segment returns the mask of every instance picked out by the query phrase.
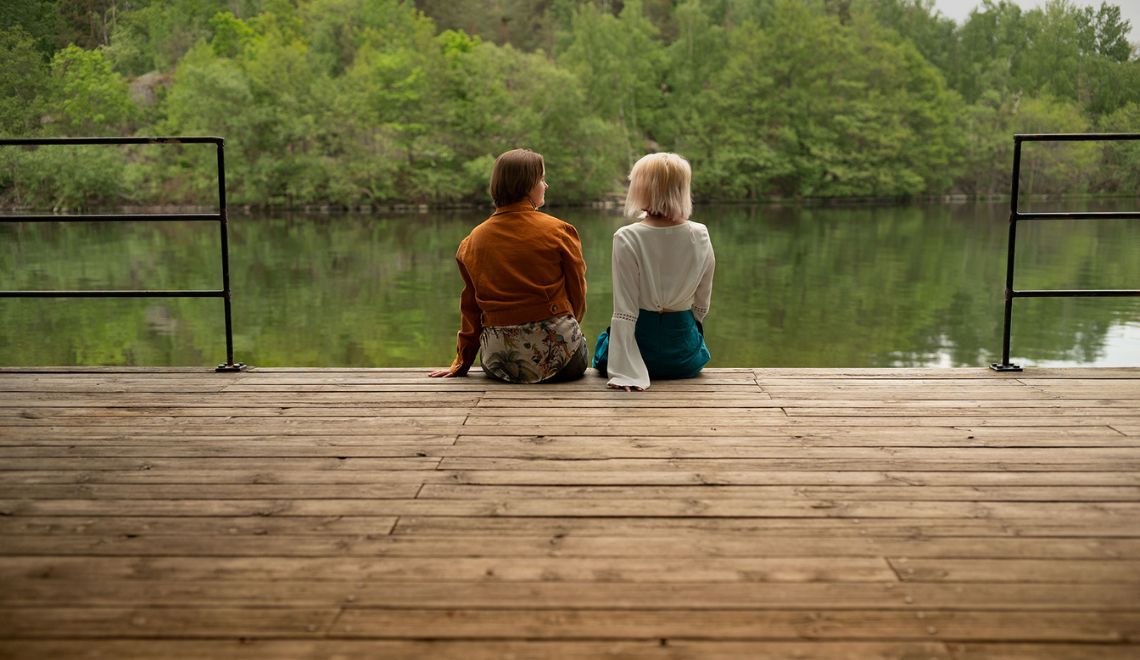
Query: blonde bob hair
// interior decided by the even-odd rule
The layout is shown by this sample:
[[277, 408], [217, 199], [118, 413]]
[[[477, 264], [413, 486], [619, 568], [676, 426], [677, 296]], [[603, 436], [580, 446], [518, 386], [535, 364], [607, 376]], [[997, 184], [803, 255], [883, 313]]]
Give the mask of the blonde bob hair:
[[691, 191], [691, 168], [689, 162], [675, 153], [656, 153], [644, 156], [636, 162], [629, 174], [630, 185], [625, 205], [625, 215], [632, 217], [642, 217], [647, 214], [667, 217], [677, 220], [688, 220], [692, 212]]

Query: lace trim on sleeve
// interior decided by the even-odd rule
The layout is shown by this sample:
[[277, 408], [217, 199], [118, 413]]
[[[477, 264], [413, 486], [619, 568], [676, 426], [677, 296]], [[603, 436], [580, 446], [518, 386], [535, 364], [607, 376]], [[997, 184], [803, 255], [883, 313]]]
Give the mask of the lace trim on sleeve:
[[696, 305], [692, 305], [692, 310], [696, 315], [701, 316], [707, 315], [709, 308]]
[[636, 324], [638, 317], [630, 314], [615, 312], [612, 318], [615, 320], [623, 320], [631, 322]]

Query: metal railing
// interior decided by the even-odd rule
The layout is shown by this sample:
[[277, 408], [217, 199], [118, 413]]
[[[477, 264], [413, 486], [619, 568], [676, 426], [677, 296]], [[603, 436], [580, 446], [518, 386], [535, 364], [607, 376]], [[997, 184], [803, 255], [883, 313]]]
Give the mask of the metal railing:
[[1009, 231], [1004, 310], [1002, 362], [989, 365], [996, 371], [1022, 371], [1021, 366], [1010, 363], [1010, 344], [1012, 321], [1013, 299], [1018, 298], [1066, 297], [1115, 297], [1140, 296], [1140, 290], [1134, 289], [1110, 290], [1014, 290], [1014, 266], [1017, 222], [1021, 221], [1065, 219], [1076, 220], [1125, 219], [1140, 219], [1140, 212], [1087, 212], [1023, 213], [1019, 211], [1019, 189], [1022, 143], [1031, 141], [1054, 142], [1140, 140], [1140, 134], [1124, 133], [1085, 134], [1015, 134], [1012, 174]]
[[94, 298], [183, 297], [215, 297], [224, 299], [226, 362], [217, 366], [216, 371], [223, 372], [240, 371], [246, 366], [242, 363], [235, 363], [233, 357], [232, 325], [224, 155], [224, 139], [219, 137], [89, 137], [85, 138], [0, 138], [0, 146], [105, 145], [154, 144], [214, 144], [216, 149], [219, 212], [195, 214], [41, 214], [0, 216], [0, 222], [12, 223], [19, 222], [164, 221], [218, 222], [221, 244], [222, 289], [215, 290], [38, 290], [0, 291], [0, 298], [62, 298], [71, 297]]

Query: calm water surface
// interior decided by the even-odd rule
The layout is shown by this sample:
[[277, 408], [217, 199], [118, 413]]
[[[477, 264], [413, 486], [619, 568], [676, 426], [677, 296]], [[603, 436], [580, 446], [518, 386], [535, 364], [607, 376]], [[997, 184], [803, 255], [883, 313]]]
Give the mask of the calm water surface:
[[[719, 260], [706, 333], [715, 366], [877, 367], [882, 366], [980, 366], [1000, 358], [1007, 209], [1001, 204], [856, 208], [699, 207], [693, 218], [708, 225]], [[235, 216], [230, 223], [236, 359], [257, 366], [420, 367], [446, 365], [453, 355], [461, 282], [452, 259], [457, 245], [485, 213], [261, 217]], [[222, 305], [217, 299], [0, 299], [0, 365], [212, 365], [224, 360]], [[211, 289], [220, 287], [217, 233], [213, 225], [172, 223], [0, 224], [0, 289]], [[1024, 299], [1015, 301], [1013, 361], [1036, 366], [1140, 366], [1140, 299]], [[1019, 227], [1017, 288], [1137, 288], [1140, 284], [1140, 225], [1118, 221], [1028, 223]], [[615, 214], [596, 210], [556, 209], [552, 212], [579, 227], [588, 262], [589, 298], [584, 330], [591, 339], [608, 324], [610, 313], [610, 238], [626, 220]]]

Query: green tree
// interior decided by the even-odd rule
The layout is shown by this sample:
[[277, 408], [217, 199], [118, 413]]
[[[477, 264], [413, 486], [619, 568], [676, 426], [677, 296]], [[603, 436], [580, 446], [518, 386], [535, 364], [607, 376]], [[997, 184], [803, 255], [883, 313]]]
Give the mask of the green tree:
[[976, 102], [987, 90], [994, 90], [1002, 94], [1018, 91], [1013, 87], [1012, 79], [1022, 59], [1029, 39], [1024, 17], [1020, 8], [1008, 0], [985, 0], [972, 12], [959, 31], [959, 59], [951, 71], [949, 79], [951, 86], [959, 92], [968, 103]]
[[1097, 11], [1093, 24], [1095, 32], [1095, 53], [1116, 62], [1127, 62], [1132, 54], [1132, 48], [1127, 39], [1131, 28], [1130, 21], [1122, 20], [1120, 8], [1103, 1]]
[[74, 46], [69, 46], [55, 53], [51, 61], [52, 84], [53, 88], [51, 106], [55, 111], [52, 116], [55, 133], [78, 135], [125, 134], [136, 110], [130, 98], [127, 83], [121, 75], [115, 72], [101, 50], [87, 50]]
[[[1092, 174], [1096, 167], [1101, 146], [1091, 142], [1035, 142], [1024, 144], [1021, 167], [1022, 189], [1027, 194], [1081, 193], [1086, 191]], [[1078, 105], [1071, 101], [1046, 97], [1025, 97], [1011, 120], [1011, 133], [1086, 133], [1091, 126]]]
[[[617, 175], [625, 165], [621, 152], [613, 147], [624, 139], [622, 127], [613, 122], [607, 122], [593, 115], [591, 105], [579, 79], [541, 55], [521, 53], [512, 48], [481, 43], [468, 47], [449, 46], [445, 112], [446, 130], [462, 159], [457, 168], [466, 174], [465, 193], [469, 199], [484, 201], [493, 158], [500, 152], [513, 147], [528, 147], [545, 154], [551, 190], [547, 199], [560, 202], [579, 202], [597, 199], [618, 187]], [[461, 40], [452, 36], [452, 44]]]
[[500, 46], [509, 44], [521, 50], [530, 51], [539, 49], [552, 50], [555, 31], [555, 19], [543, 10], [548, 3], [534, 0], [417, 0], [416, 6], [433, 19], [442, 29], [459, 31], [479, 36]]
[[[1098, 170], [1099, 175], [1093, 184], [1097, 192], [1131, 195], [1135, 193], [1137, 181], [1140, 181], [1140, 141], [1104, 142], [1104, 153], [1101, 166]], [[1132, 102], [1101, 118], [1098, 129], [1104, 132], [1140, 132], [1140, 103]]]
[[[228, 23], [215, 24], [215, 18], [220, 14], [231, 15], [244, 21], [255, 17], [264, 10], [269, 11], [272, 3], [261, 0], [131, 0], [132, 10], [119, 12], [113, 26], [110, 55], [118, 68], [129, 75], [138, 75], [151, 71], [168, 71], [176, 67], [180, 59], [200, 40], [217, 40], [217, 30], [236, 27]], [[278, 3], [277, 10], [294, 11], [290, 5]]]
[[664, 57], [662, 44], [655, 39], [655, 27], [643, 16], [641, 0], [628, 0], [617, 17], [589, 3], [575, 10], [570, 31], [563, 35], [557, 62], [572, 71], [584, 85], [586, 95], [600, 120], [615, 122], [622, 126], [626, 135], [625, 148], [628, 165], [641, 156], [649, 145], [644, 144], [645, 128], [650, 125], [661, 104], [660, 83]]
[[[969, 139], [965, 156], [965, 175], [959, 180], [963, 192], [974, 194], [1004, 194], [1010, 190], [1013, 137], [1014, 133], [1085, 132], [1091, 127], [1076, 103], [1047, 96], [1035, 97], [1019, 95], [1011, 99], [992, 93], [969, 109]], [[1026, 194], [1084, 193], [1097, 169], [1100, 146], [1094, 143], [1047, 143], [1033, 142], [1023, 144], [1021, 191]]]
[[0, 134], [17, 135], [30, 135], [39, 130], [45, 101], [50, 89], [49, 69], [31, 35], [19, 27], [0, 30], [0, 61], [3, 65], [0, 69]]
[[[620, 192], [630, 162], [649, 150], [672, 149], [692, 158], [700, 199], [759, 199], [769, 196], [897, 196], [1006, 191], [1010, 133], [1026, 122], [1043, 126], [1127, 126], [1128, 108], [1140, 102], [1140, 65], [1128, 42], [1131, 27], [1112, 3], [1089, 7], [1061, 0], [1025, 12], [1008, 0], [984, 0], [961, 27], [937, 15], [930, 0], [461, 0], [454, 2], [391, 0], [11, 0], [0, 7], [0, 132], [49, 134], [196, 133], [227, 137], [232, 198], [237, 203], [284, 205], [484, 202], [487, 171], [496, 152], [525, 145], [547, 154], [558, 201], [585, 201]], [[212, 164], [204, 150], [131, 151], [121, 186], [150, 201], [195, 202], [213, 186]], [[1068, 190], [1122, 190], [1118, 175], [1103, 171], [1124, 162], [1103, 148], [1103, 165], [1084, 156], [1060, 158], [1042, 179]], [[48, 188], [27, 180], [0, 190], [0, 199], [30, 199]], [[54, 181], [45, 166], [28, 170]], [[60, 196], [43, 192], [45, 203]]]
[[730, 60], [709, 93], [712, 112], [699, 162], [708, 173], [699, 175], [700, 186], [714, 197], [757, 197], [771, 193], [786, 196], [910, 195], [947, 188], [954, 147], [954, 115], [960, 101], [947, 90], [941, 76], [907, 40], [892, 40], [864, 16], [855, 14], [850, 25], [843, 25], [837, 16], [793, 2], [780, 2], [769, 28], [742, 28], [734, 31]]
[[0, 6], [0, 32], [16, 30], [32, 39], [36, 49], [45, 60], [54, 52], [59, 42], [62, 25], [58, 11], [59, 0], [5, 0]]
[[867, 10], [879, 25], [893, 30], [910, 41], [926, 60], [941, 70], [948, 77], [958, 56], [958, 42], [954, 20], [937, 15], [933, 0], [867, 0], [855, 6], [856, 11]]
[[728, 42], [725, 29], [715, 23], [701, 0], [687, 0], [676, 8], [677, 38], [666, 48], [664, 68], [664, 90], [663, 107], [655, 116], [650, 132], [662, 148], [682, 152], [688, 152], [701, 146], [695, 138], [702, 133], [706, 110], [706, 96], [712, 80], [724, 67], [728, 57]]

